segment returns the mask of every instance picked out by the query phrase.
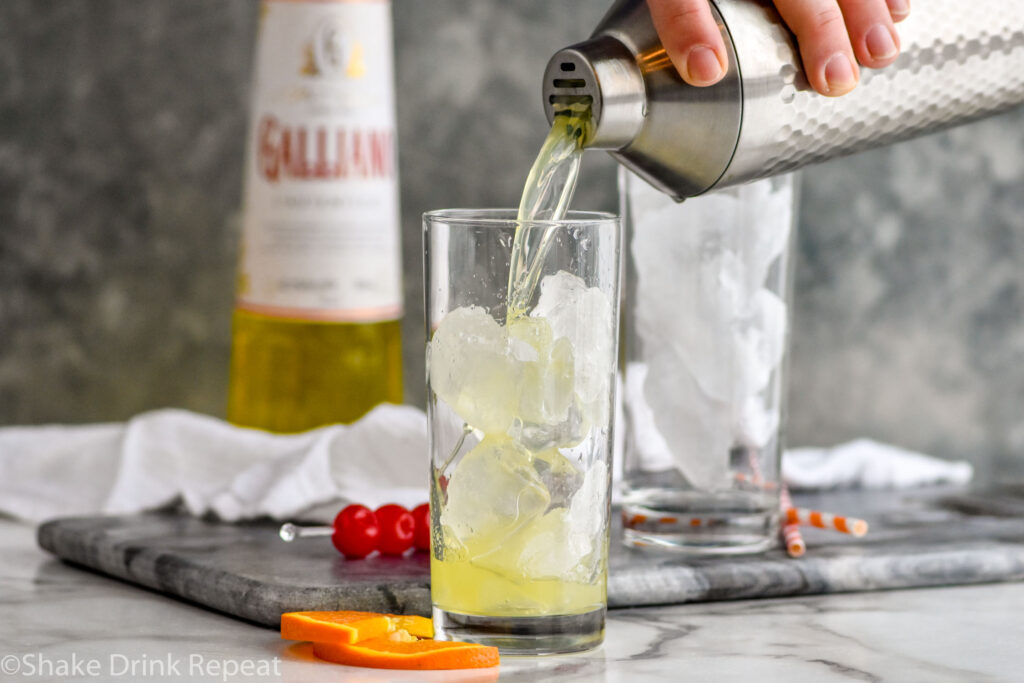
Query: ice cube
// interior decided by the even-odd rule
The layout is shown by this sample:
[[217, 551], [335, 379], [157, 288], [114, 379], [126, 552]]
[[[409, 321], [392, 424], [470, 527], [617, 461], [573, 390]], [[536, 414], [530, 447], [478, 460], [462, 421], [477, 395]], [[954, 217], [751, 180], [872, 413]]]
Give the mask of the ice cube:
[[[722, 253], [709, 257], [691, 272], [677, 275], [670, 310], [659, 310], [662, 321], [654, 321], [654, 311], [645, 316], [641, 331], [645, 345], [656, 347], [672, 345], [679, 359], [706, 394], [724, 402], [742, 401], [745, 397], [762, 390], [781, 357], [785, 325], [785, 306], [776, 295], [764, 289], [748, 292], [743, 283], [744, 265], [734, 253]], [[641, 301], [638, 306], [645, 308], [648, 304]]]
[[539, 317], [526, 317], [513, 320], [508, 327], [512, 356], [519, 361], [515, 367], [518, 396], [514, 421], [508, 432], [530, 450], [536, 451], [578, 443], [586, 435], [586, 426], [580, 416], [575, 393], [575, 365], [570, 341], [562, 336], [556, 340], [547, 319]]
[[588, 421], [597, 424], [605, 422], [610, 404], [610, 385], [614, 364], [614, 347], [616, 340], [614, 334], [613, 307], [607, 295], [596, 287], [588, 288], [581, 278], [565, 271], [545, 277], [541, 284], [541, 294], [531, 316], [546, 319], [550, 325], [556, 339], [567, 338], [574, 357], [574, 387]]
[[723, 236], [707, 225], [687, 223], [683, 226], [681, 211], [672, 207], [658, 214], [658, 223], [642, 225], [631, 244], [638, 273], [636, 308], [637, 331], [646, 355], [673, 348], [678, 359], [705, 392], [722, 399], [731, 394], [731, 354], [728, 345], [733, 335], [730, 327], [741, 298], [739, 272], [743, 265], [734, 255], [723, 250]]
[[576, 365], [570, 339], [563, 336], [556, 339], [549, 322], [543, 317], [520, 318], [504, 328], [479, 307], [455, 309], [443, 319], [430, 344], [429, 372], [434, 393], [468, 424], [489, 434], [510, 433], [532, 450], [575, 445], [585, 437], [589, 426], [576, 392]]
[[771, 268], [784, 250], [789, 240], [793, 222], [795, 184], [787, 177], [777, 177], [731, 189], [746, 213], [737, 221], [742, 231], [736, 245], [744, 264], [748, 291], [754, 291], [765, 286]]
[[771, 374], [780, 363], [783, 355], [786, 330], [786, 306], [777, 295], [766, 290], [760, 290], [753, 296], [751, 316], [736, 324], [729, 350], [732, 356], [729, 360], [732, 368], [731, 393], [719, 397], [739, 405], [748, 397], [764, 390], [770, 380]]
[[514, 339], [534, 342], [528, 347], [536, 351], [535, 359], [519, 362], [516, 367], [519, 396], [516, 416], [524, 423], [555, 426], [565, 422], [574, 396], [574, 369], [573, 354], [567, 340], [559, 339], [552, 343], [552, 330], [544, 319], [532, 319], [527, 322], [515, 322], [509, 327], [510, 336]]
[[578, 539], [571, 534], [571, 513], [566, 507], [551, 510], [524, 530], [521, 535], [522, 543], [516, 558], [516, 570], [523, 576], [532, 580], [554, 579], [567, 580], [581, 580], [583, 572], [578, 569], [579, 561], [592, 552], [592, 540], [588, 538]]
[[748, 374], [737, 383], [733, 404], [736, 436], [739, 443], [748, 447], [760, 448], [766, 446], [777, 431], [780, 420], [779, 400], [777, 394], [772, 394], [771, 373], [777, 369], [784, 355], [787, 326], [786, 306], [777, 295], [763, 289], [755, 296], [756, 310], [753, 326], [757, 334], [752, 334], [746, 349]]
[[549, 424], [541, 422], [527, 422], [517, 418], [507, 433], [533, 452], [554, 448], [569, 448], [579, 445], [590, 433], [590, 424], [581, 413], [578, 400], [576, 398], [570, 406], [565, 420], [556, 424]]
[[693, 487], [709, 491], [728, 487], [729, 450], [732, 445], [732, 412], [729, 405], [705, 394], [693, 379], [685, 366], [672, 350], [668, 350], [649, 357], [649, 369], [644, 388], [644, 394], [654, 413], [654, 422], [659, 433], [671, 450], [673, 464]]
[[536, 363], [522, 364], [519, 368], [520, 374], [518, 411], [509, 433], [532, 451], [571, 446], [578, 443], [586, 436], [589, 425], [581, 414], [578, 399], [574, 391], [574, 363], [568, 340], [560, 337], [552, 346], [550, 355]]
[[669, 470], [673, 468], [673, 456], [669, 446], [655, 424], [655, 415], [644, 393], [644, 388], [648, 374], [648, 367], [646, 363], [632, 362], [626, 365], [624, 385], [623, 407], [630, 425], [628, 432], [629, 443], [627, 447], [630, 451], [632, 459], [631, 467], [638, 467], [645, 471]]
[[747, 397], [740, 407], [735, 419], [735, 430], [739, 444], [748, 448], [757, 449], [765, 447], [777, 432], [780, 419], [779, 407], [769, 408], [770, 402], [760, 395]]
[[646, 440], [668, 449], [668, 454], [656, 448], [643, 451], [650, 458], [638, 463], [646, 471], [676, 468], [693, 487], [707, 489], [716, 487], [726, 478], [731, 440], [732, 416], [729, 406], [710, 394], [717, 393], [731, 396], [728, 355], [722, 347], [730, 343], [731, 331], [723, 324], [722, 307], [731, 310], [728, 293], [730, 286], [728, 267], [722, 264], [721, 236], [706, 224], [690, 220], [694, 207], [677, 206], [658, 197], [650, 200], [662, 204], [660, 211], [652, 207], [637, 220], [637, 230], [630, 245], [638, 274], [635, 316], [638, 334], [648, 366], [641, 390], [657, 435]]
[[785, 344], [788, 327], [787, 307], [784, 301], [776, 294], [767, 290], [761, 290], [755, 297], [758, 325], [762, 332], [760, 353], [763, 363], [773, 369], [779, 366], [785, 353]]
[[431, 389], [443, 400], [467, 423], [487, 433], [504, 433], [512, 423], [518, 397], [516, 360], [510, 354], [507, 332], [480, 307], [458, 307], [444, 317], [430, 341], [429, 370]]
[[[678, 206], [641, 182], [631, 182], [629, 200], [636, 227], [630, 247], [636, 269], [636, 330], [648, 368], [642, 394], [645, 404], [630, 410], [632, 425], [653, 413], [657, 435], [645, 441], [669, 448], [673, 462], [693, 485], [703, 488], [722, 486], [726, 480], [730, 447], [736, 443], [766, 442], [777, 428], [778, 412], [763, 395], [783, 355], [786, 328], [786, 306], [769, 288], [776, 283], [768, 280], [788, 240], [792, 218], [792, 183], [767, 181], [711, 194]], [[666, 460], [664, 448], [645, 448], [657, 462], [643, 464], [663, 465]]]
[[607, 467], [603, 461], [596, 461], [589, 468], [582, 484], [573, 496], [568, 508], [554, 508], [517, 534], [522, 541], [516, 566], [523, 575], [532, 579], [558, 579], [589, 582], [600, 565], [604, 543], [601, 533], [604, 528], [608, 488]]
[[603, 461], [595, 461], [581, 479], [573, 464], [553, 450], [544, 454], [546, 461], [551, 461], [551, 471], [574, 472], [577, 487], [572, 495], [568, 506], [553, 506], [544, 514], [532, 520], [494, 549], [475, 558], [474, 564], [520, 580], [566, 580], [586, 583], [592, 581], [603, 560], [604, 539], [602, 535], [606, 519], [608, 486], [607, 467]]
[[571, 459], [565, 455], [558, 449], [554, 448], [535, 453], [533, 461], [534, 467], [549, 493], [551, 507], [563, 507], [568, 506], [573, 495], [580, 487], [584, 476], [576, 467]]
[[448, 481], [447, 490], [447, 501], [441, 513], [440, 521], [446, 536], [452, 537], [466, 552], [470, 559], [486, 554], [499, 547], [519, 530], [541, 516], [549, 506], [550, 496], [533, 465], [530, 452], [505, 435], [488, 435], [457, 463]]
[[578, 491], [574, 494], [570, 507], [570, 514], [571, 532], [576, 535], [585, 536], [589, 538], [596, 538], [602, 530], [607, 509], [609, 484], [607, 465], [601, 460], [596, 460], [588, 469], [583, 482]]

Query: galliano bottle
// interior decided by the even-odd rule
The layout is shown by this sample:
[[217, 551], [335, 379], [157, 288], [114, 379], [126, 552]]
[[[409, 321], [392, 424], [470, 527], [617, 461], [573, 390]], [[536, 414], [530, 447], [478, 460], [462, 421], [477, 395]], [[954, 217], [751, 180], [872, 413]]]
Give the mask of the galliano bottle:
[[233, 423], [282, 432], [300, 431], [325, 424], [355, 420], [377, 403], [402, 400], [400, 325], [402, 302], [390, 3], [377, 0], [263, 0], [255, 65], [254, 93], [246, 163], [242, 240], [234, 317], [228, 416]]

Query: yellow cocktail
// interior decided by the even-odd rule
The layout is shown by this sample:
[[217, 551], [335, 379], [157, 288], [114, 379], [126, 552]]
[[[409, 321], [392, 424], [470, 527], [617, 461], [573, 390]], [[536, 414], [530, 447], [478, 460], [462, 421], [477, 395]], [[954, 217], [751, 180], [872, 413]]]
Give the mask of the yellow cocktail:
[[[534, 455], [508, 436], [486, 437], [463, 457], [442, 490], [433, 499], [442, 501], [439, 527], [434, 536], [431, 570], [433, 602], [443, 609], [460, 614], [523, 617], [581, 614], [603, 609], [606, 599], [606, 466], [598, 459], [585, 474], [581, 474], [571, 460], [554, 448]], [[563, 493], [563, 500], [553, 499], [550, 488]], [[566, 490], [574, 490], [570, 499], [564, 500]]]
[[[617, 339], [618, 221], [613, 217], [595, 213], [562, 221], [524, 222], [513, 212], [446, 211], [426, 215], [428, 308], [432, 333], [428, 350], [428, 405], [431, 444], [432, 584], [435, 630], [439, 637], [496, 645], [507, 653], [551, 653], [587, 649], [601, 642], [606, 608], [611, 421]], [[539, 274], [519, 281], [536, 284], [535, 293], [509, 308], [505, 281], [514, 241], [525, 227], [532, 246], [545, 245]]]

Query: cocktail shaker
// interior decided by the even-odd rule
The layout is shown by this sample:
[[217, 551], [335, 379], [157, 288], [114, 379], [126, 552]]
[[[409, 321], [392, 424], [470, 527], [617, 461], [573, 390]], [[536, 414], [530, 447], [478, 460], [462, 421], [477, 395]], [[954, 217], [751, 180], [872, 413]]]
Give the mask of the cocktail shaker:
[[800, 166], [891, 143], [997, 112], [1024, 101], [1024, 0], [930, 0], [916, 4], [907, 20], [897, 25], [903, 50], [895, 63], [881, 70], [862, 69], [861, 83], [851, 94], [831, 99], [815, 93], [806, 80], [795, 41], [770, 2], [754, 0], [712, 0], [712, 8], [729, 52], [729, 71], [719, 84], [704, 88], [688, 86], [678, 75], [660, 43], [644, 0], [617, 0], [588, 40], [556, 52], [544, 72], [543, 99], [549, 122], [562, 104], [584, 100], [592, 104], [594, 128], [588, 147], [603, 149], [662, 191], [679, 200], [712, 190], [790, 171]]

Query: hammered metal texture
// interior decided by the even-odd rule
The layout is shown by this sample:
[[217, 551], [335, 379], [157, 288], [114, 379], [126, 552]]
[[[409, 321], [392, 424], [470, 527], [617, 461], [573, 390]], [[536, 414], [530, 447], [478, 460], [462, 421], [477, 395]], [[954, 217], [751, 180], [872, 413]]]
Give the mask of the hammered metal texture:
[[743, 112], [740, 136], [732, 162], [716, 186], [720, 187], [789, 171], [797, 167], [912, 137], [1003, 110], [1024, 101], [1024, 0], [921, 0], [912, 4], [911, 15], [897, 26], [903, 48], [895, 64], [881, 70], [861, 69], [861, 83], [851, 94], [829, 99], [813, 92], [804, 77], [792, 38], [769, 3], [746, 0], [716, 0], [737, 50], [743, 88]]

